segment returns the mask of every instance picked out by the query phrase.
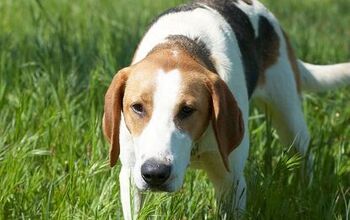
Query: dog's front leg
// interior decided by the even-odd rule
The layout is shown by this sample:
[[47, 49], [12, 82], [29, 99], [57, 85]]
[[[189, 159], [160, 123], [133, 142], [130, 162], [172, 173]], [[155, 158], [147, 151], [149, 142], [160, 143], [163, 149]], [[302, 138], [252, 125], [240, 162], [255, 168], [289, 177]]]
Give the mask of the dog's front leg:
[[137, 217], [142, 205], [142, 195], [141, 193], [137, 188], [134, 183], [131, 174], [131, 168], [124, 166], [122, 166], [119, 177], [120, 185], [120, 190], [121, 200], [123, 212], [124, 219], [127, 220], [137, 219]]
[[230, 171], [227, 171], [222, 162], [221, 156], [219, 151], [215, 151], [204, 153], [200, 155], [200, 160], [202, 160], [202, 167], [207, 173], [209, 178], [212, 182], [215, 188], [218, 205], [220, 210], [221, 218], [232, 219], [240, 219], [245, 209], [246, 203], [246, 183], [244, 175], [244, 166], [248, 155], [249, 141], [247, 132], [240, 146], [233, 151], [230, 156]]
[[217, 201], [219, 203], [219, 207], [220, 213], [222, 218], [231, 219], [241, 219], [245, 210], [246, 202], [246, 183], [244, 175], [239, 176], [233, 175], [227, 175], [223, 180], [218, 182], [214, 184], [216, 193]]
[[225, 219], [240, 219], [241, 215], [245, 208], [246, 198], [246, 184], [243, 172], [233, 172], [236, 170], [231, 170], [231, 172], [228, 172], [223, 165], [220, 157], [219, 153], [213, 153], [209, 154], [203, 154], [202, 158], [206, 160], [204, 167], [204, 169], [207, 173], [209, 178], [213, 184], [215, 190], [216, 198], [220, 212], [220, 218]]

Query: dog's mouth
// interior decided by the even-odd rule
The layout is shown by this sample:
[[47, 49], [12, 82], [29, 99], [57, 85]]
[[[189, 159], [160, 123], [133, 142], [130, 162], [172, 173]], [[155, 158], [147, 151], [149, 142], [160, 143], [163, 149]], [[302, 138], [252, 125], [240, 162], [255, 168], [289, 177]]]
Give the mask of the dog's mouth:
[[148, 190], [154, 192], [174, 192], [175, 190], [173, 186], [172, 182], [175, 178], [174, 177], [170, 177], [165, 183], [157, 185], [151, 184], [147, 184], [146, 182], [146, 186], [145, 190]]
[[173, 192], [173, 190], [167, 185], [159, 185], [161, 186], [155, 186], [149, 187], [146, 189], [152, 192]]

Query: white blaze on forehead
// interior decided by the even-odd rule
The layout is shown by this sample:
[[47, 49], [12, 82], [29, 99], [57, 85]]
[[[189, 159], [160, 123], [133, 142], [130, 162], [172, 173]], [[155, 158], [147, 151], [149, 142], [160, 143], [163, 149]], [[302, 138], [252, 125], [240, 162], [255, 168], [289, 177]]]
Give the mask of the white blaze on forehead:
[[[178, 70], [174, 70], [167, 72], [160, 70], [157, 74], [155, 92], [153, 96], [153, 110], [151, 119], [140, 136], [138, 141], [140, 146], [139, 152], [139, 156], [144, 157], [145, 160], [152, 158], [165, 159], [163, 158], [171, 155], [172, 147], [174, 139], [173, 137], [175, 133], [181, 133], [176, 128], [174, 121], [174, 115], [176, 104], [177, 104], [181, 86], [181, 75]], [[167, 158], [171, 160], [173, 158]]]
[[[181, 84], [181, 73], [177, 70], [173, 70], [167, 73], [160, 70], [157, 77], [156, 88], [153, 101], [154, 109], [153, 115], [161, 118], [156, 119], [157, 121], [160, 119], [172, 119], [171, 115], [173, 114], [179, 96]], [[155, 119], [154, 117], [151, 118]]]

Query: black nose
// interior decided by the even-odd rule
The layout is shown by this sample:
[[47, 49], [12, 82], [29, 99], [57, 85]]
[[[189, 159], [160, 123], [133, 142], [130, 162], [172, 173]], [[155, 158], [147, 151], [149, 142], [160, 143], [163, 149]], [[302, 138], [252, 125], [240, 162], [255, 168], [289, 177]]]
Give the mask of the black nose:
[[141, 167], [141, 174], [143, 178], [146, 183], [152, 186], [158, 186], [166, 182], [166, 181], [169, 177], [171, 172], [171, 166], [155, 160], [147, 160]]

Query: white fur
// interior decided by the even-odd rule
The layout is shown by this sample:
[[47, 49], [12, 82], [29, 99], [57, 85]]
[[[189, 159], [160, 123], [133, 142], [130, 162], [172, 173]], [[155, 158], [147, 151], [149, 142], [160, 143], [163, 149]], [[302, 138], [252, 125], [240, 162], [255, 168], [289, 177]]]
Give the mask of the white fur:
[[301, 71], [302, 82], [302, 86], [303, 90], [314, 92], [325, 91], [330, 89], [339, 87], [347, 85], [350, 83], [350, 63], [346, 63], [330, 65], [318, 65], [310, 64], [299, 61], [299, 67]]
[[[121, 170], [119, 175], [120, 189], [121, 201], [123, 205], [122, 204], [124, 218], [127, 219], [132, 219], [132, 216], [135, 220], [136, 219], [141, 207], [142, 199], [142, 195], [140, 191], [136, 188], [134, 183], [132, 182], [133, 180], [131, 177], [132, 172], [130, 168], [126, 166], [123, 166]], [[131, 199], [131, 195], [133, 199], [133, 204], [132, 206]], [[133, 211], [131, 207], [135, 208], [133, 209]]]

